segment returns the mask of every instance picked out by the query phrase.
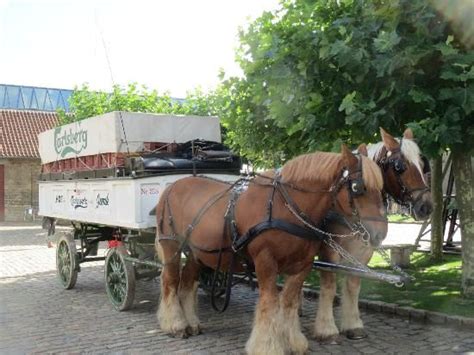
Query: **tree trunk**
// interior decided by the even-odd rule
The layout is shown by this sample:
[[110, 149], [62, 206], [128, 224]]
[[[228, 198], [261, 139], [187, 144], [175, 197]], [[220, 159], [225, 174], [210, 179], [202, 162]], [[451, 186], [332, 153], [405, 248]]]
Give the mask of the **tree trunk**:
[[474, 185], [473, 181], [474, 177], [473, 164], [474, 157], [471, 153], [464, 151], [453, 151], [453, 167], [455, 176], [456, 198], [460, 219], [460, 223], [462, 247], [462, 293], [465, 297], [474, 298]]
[[442, 173], [442, 156], [440, 156], [431, 161], [431, 193], [433, 204], [433, 211], [431, 215], [431, 245], [430, 249], [431, 253], [431, 258], [437, 261], [442, 260], [443, 254], [443, 222], [442, 218], [443, 208], [443, 188], [442, 184], [443, 180]]

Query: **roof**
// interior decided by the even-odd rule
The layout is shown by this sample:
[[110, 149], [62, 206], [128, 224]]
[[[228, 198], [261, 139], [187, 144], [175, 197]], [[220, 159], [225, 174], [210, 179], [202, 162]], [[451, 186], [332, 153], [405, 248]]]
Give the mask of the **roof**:
[[0, 109], [0, 158], [39, 158], [38, 143], [38, 134], [44, 131], [54, 128], [57, 124], [59, 119], [57, 113], [53, 112], [46, 112], [23, 110], [8, 110]]
[[74, 90], [26, 86], [0, 84], [0, 109], [8, 109], [31, 110], [54, 112], [59, 108], [63, 109], [67, 112], [69, 112], [69, 105], [68, 100]]

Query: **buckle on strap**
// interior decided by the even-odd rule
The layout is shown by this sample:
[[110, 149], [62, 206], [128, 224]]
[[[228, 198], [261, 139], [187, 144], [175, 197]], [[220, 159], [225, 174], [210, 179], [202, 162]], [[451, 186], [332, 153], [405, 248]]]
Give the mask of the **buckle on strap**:
[[171, 240], [177, 242], [179, 241], [173, 236], [159, 236], [158, 241], [161, 242], [163, 240]]

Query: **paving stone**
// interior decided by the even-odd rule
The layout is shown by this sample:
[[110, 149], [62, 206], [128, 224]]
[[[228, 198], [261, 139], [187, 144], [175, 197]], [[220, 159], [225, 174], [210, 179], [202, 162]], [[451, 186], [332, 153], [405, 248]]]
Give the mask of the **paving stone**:
[[382, 311], [388, 314], [394, 314], [398, 306], [397, 304], [389, 303], [383, 303], [381, 307]]
[[410, 320], [421, 321], [425, 321], [426, 319], [426, 311], [424, 310], [416, 309], [412, 309], [410, 312], [409, 318]]
[[444, 314], [439, 312], [435, 312], [429, 311], [431, 312], [427, 312], [426, 316], [426, 320], [431, 323], [440, 324], [445, 324], [446, 322], [446, 314]]
[[[210, 306], [210, 298], [199, 290], [199, 313], [203, 327], [203, 334], [183, 340], [169, 337], [159, 329], [156, 318], [160, 289], [158, 280], [136, 282], [137, 286], [134, 307], [126, 312], [117, 312], [111, 306], [105, 293], [103, 277], [103, 261], [83, 265], [75, 289], [65, 291], [58, 285], [55, 268], [55, 250], [46, 248], [45, 235], [39, 228], [2, 230], [0, 225], [0, 353], [13, 354], [21, 353], [116, 354], [243, 354], [245, 345], [250, 333], [258, 293], [244, 286], [234, 288], [230, 308], [223, 314], [216, 314]], [[395, 307], [392, 315], [376, 312], [388, 307], [381, 302], [367, 302], [365, 307], [361, 307], [361, 317], [366, 327], [368, 338], [357, 341], [351, 341], [342, 336], [339, 345], [321, 345], [311, 338], [317, 304], [317, 299], [305, 299], [303, 303], [304, 315], [301, 319], [303, 332], [309, 339], [310, 353], [341, 354], [397, 354], [469, 353], [474, 351], [474, 344], [471, 329], [450, 327], [453, 323], [463, 324], [464, 316], [442, 326], [417, 322], [426, 318], [426, 312], [416, 313], [409, 307]], [[336, 323], [340, 325], [340, 307], [335, 307]], [[105, 250], [100, 249], [98, 254], [104, 255]], [[411, 321], [406, 321], [408, 311]]]
[[412, 307], [404, 306], [399, 306], [401, 307], [396, 307], [395, 312], [395, 314], [404, 318], [409, 318], [409, 315], [411, 311], [412, 310], [414, 309]]
[[367, 309], [374, 311], [380, 312], [384, 303], [380, 301], [372, 301], [368, 304]]

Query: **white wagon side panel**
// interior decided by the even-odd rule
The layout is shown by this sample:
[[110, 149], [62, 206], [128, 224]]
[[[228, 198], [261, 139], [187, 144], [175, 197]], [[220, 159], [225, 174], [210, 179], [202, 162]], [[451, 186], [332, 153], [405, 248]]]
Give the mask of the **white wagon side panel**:
[[[143, 229], [155, 227], [156, 223], [155, 217], [148, 214], [155, 207], [161, 194], [168, 185], [179, 179], [190, 175], [166, 175], [134, 179], [130, 178], [115, 178], [91, 180], [53, 181], [39, 181], [39, 215], [43, 216], [87, 223], [114, 226], [135, 229]], [[226, 182], [232, 182], [236, 180], [238, 175], [211, 175]]]

